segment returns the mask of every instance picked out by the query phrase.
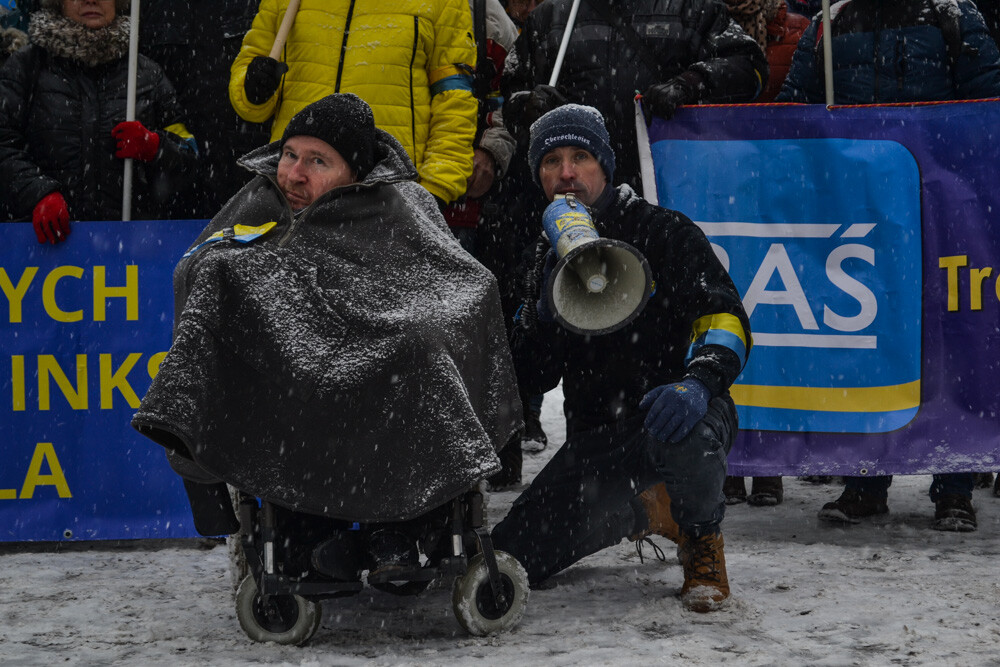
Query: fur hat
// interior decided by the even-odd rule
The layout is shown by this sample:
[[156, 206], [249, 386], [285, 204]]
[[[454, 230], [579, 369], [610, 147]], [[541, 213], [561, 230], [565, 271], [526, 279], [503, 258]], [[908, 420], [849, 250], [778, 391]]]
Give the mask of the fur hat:
[[553, 149], [565, 146], [574, 146], [583, 148], [591, 153], [602, 167], [608, 182], [612, 183], [615, 167], [615, 157], [609, 142], [609, 135], [600, 112], [594, 107], [576, 104], [566, 104], [550, 111], [539, 118], [530, 126], [529, 162], [535, 182], [540, 184], [539, 173], [542, 158]]
[[[37, 0], [37, 6], [41, 9], [52, 11], [61, 14], [63, 5], [62, 0]], [[131, 4], [130, 0], [115, 0], [116, 14], [126, 14], [130, 13]]]
[[281, 140], [282, 146], [290, 137], [304, 135], [321, 139], [334, 148], [354, 170], [358, 180], [362, 180], [375, 165], [375, 150], [377, 138], [372, 110], [360, 97], [351, 93], [334, 93], [310, 104], [294, 115], [286, 127]]

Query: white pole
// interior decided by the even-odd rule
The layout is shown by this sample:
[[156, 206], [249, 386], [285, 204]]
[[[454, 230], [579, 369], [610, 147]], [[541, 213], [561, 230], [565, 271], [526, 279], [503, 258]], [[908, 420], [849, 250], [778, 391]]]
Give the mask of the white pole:
[[[129, 60], [128, 67], [126, 121], [135, 121], [136, 94], [137, 80], [140, 0], [131, 0]], [[131, 212], [133, 169], [132, 159], [127, 157], [124, 162], [122, 213], [122, 221], [131, 221]]]
[[550, 79], [548, 85], [555, 86], [559, 76], [565, 54], [567, 50], [581, 0], [574, 0], [560, 46]]
[[823, 43], [825, 86], [826, 105], [831, 107], [834, 103], [833, 72], [832, 41], [830, 0], [822, 0], [822, 23], [824, 36]]
[[637, 98], [634, 102], [635, 108], [635, 121], [641, 180], [644, 198], [651, 204], [659, 205], [654, 168], [647, 128], [641, 108], [640, 102]]

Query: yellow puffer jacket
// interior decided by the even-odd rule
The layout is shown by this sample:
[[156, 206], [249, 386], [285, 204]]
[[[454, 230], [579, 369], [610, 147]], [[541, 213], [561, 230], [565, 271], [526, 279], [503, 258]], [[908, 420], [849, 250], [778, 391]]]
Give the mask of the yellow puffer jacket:
[[263, 122], [273, 117], [271, 140], [279, 139], [292, 116], [310, 103], [334, 92], [354, 92], [372, 107], [376, 124], [400, 141], [418, 169], [421, 185], [447, 203], [464, 194], [471, 171], [478, 109], [471, 85], [476, 54], [469, 0], [303, 0], [280, 58], [290, 66], [277, 92], [260, 106], [247, 101], [244, 84], [247, 67], [254, 56], [268, 56], [289, 0], [263, 0], [231, 70], [229, 97], [236, 112], [247, 121]]

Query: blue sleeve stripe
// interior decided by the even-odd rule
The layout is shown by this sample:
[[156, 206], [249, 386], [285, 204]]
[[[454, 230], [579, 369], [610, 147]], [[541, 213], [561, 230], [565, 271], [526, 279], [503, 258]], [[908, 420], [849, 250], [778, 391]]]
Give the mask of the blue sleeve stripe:
[[463, 90], [472, 93], [473, 89], [473, 77], [463, 74], [455, 74], [439, 80], [431, 85], [430, 89], [432, 97], [444, 92], [452, 90]]
[[685, 363], [689, 363], [701, 348], [707, 345], [717, 345], [725, 347], [731, 350], [738, 356], [741, 368], [745, 365], [747, 356], [746, 351], [746, 347], [741, 337], [725, 330], [717, 329], [710, 329], [693, 342], [690, 347], [688, 353]]

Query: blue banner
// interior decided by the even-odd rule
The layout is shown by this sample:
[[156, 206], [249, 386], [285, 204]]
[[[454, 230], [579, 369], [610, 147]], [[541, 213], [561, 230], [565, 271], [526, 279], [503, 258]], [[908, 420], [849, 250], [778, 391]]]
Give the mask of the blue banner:
[[205, 225], [205, 221], [75, 222], [67, 242], [54, 246], [37, 244], [31, 223], [11, 223], [0, 226], [0, 290], [5, 313], [0, 318], [0, 398], [0, 461], [0, 541], [75, 540], [188, 537], [197, 535], [180, 478], [168, 467], [162, 449], [133, 430], [128, 424], [169, 346], [173, 319], [172, 271], [179, 258]]
[[649, 132], [660, 205], [687, 213], [705, 231], [740, 291], [750, 318], [754, 344], [748, 365], [733, 388], [743, 430], [729, 459], [732, 475], [844, 474], [855, 475], [991, 470], [1000, 467], [1000, 284], [997, 280], [1000, 238], [995, 232], [1000, 207], [1000, 103], [992, 101], [913, 106], [827, 107], [820, 105], [749, 105], [685, 109], [670, 121], [655, 121]]

